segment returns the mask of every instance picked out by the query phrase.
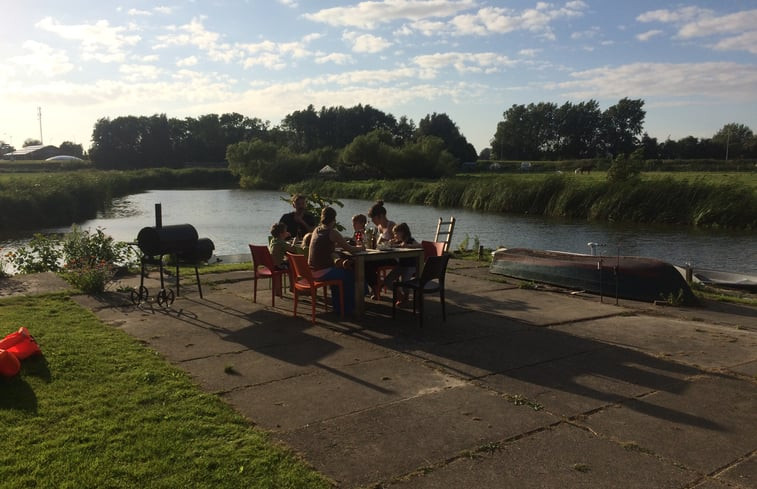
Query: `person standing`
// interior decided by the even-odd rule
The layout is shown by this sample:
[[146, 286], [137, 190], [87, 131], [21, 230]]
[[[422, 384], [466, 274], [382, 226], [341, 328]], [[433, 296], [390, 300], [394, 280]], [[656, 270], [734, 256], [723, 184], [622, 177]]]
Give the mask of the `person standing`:
[[294, 210], [292, 212], [285, 214], [281, 217], [280, 222], [284, 223], [290, 235], [294, 237], [299, 241], [308, 233], [312, 232], [316, 224], [316, 218], [307, 212], [306, 201], [306, 197], [300, 194], [294, 194], [291, 201]]

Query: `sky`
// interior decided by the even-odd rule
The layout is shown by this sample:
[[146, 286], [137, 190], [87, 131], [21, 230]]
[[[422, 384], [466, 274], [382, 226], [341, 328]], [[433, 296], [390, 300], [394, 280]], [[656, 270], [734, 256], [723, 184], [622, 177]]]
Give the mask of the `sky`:
[[100, 118], [162, 114], [177, 119], [235, 112], [279, 125], [286, 115], [312, 104], [315, 108], [364, 104], [417, 123], [431, 113], [446, 113], [478, 152], [488, 146], [505, 111], [515, 104], [580, 102], [595, 99], [603, 111], [625, 97], [645, 100], [645, 132], [661, 141], [689, 136], [709, 138], [730, 121], [747, 125], [757, 133], [757, 3], [753, 0], [682, 1], [654, 0], [576, 0], [549, 2], [526, 0], [400, 0], [332, 1], [324, 0], [166, 1], [0, 0], [3, 23], [0, 29], [0, 139], [18, 148], [30, 137], [56, 146], [67, 140], [90, 148], [93, 127]]

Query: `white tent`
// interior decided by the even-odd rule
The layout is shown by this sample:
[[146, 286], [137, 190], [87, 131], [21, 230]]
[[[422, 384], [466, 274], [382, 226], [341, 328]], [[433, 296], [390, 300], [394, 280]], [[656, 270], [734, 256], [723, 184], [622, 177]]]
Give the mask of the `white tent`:
[[336, 170], [334, 168], [327, 164], [318, 172], [321, 174], [332, 174], [336, 173]]

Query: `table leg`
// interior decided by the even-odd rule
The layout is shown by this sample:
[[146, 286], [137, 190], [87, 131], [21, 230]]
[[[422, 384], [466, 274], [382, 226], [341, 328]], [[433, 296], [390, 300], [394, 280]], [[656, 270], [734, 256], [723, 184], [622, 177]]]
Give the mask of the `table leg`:
[[355, 284], [354, 292], [355, 298], [355, 314], [359, 317], [364, 314], [365, 306], [364, 284], [365, 280], [365, 257], [360, 255], [356, 255], [354, 264]]

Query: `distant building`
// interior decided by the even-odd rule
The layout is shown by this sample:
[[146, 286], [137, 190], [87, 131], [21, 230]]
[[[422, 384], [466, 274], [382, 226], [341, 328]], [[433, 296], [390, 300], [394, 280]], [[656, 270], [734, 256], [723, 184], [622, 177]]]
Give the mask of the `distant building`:
[[3, 155], [3, 159], [18, 160], [44, 160], [51, 157], [59, 155], [61, 152], [57, 147], [50, 145], [31, 145]]

